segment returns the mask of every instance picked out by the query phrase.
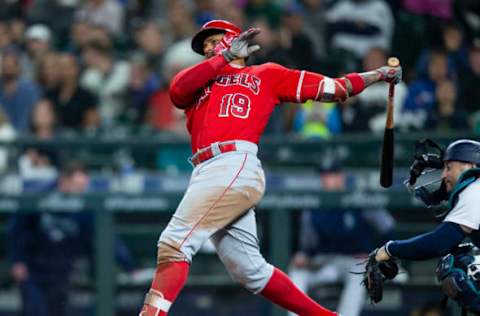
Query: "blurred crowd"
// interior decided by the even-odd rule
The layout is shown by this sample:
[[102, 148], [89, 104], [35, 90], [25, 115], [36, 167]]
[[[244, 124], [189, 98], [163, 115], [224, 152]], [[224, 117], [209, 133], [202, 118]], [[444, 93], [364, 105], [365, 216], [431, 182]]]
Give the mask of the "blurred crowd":
[[[227, 19], [242, 27], [257, 26], [263, 30], [257, 39], [262, 48], [249, 62], [255, 64], [273, 61], [290, 67], [310, 70], [337, 77], [346, 72], [370, 70], [385, 64], [387, 56], [394, 55], [401, 58], [406, 81], [398, 86], [395, 104], [399, 131], [428, 130], [443, 132], [462, 129], [472, 131], [480, 130], [480, 90], [475, 87], [480, 75], [480, 2], [472, 0], [418, 1], [410, 0], [136, 0], [2, 0], [0, 4], [0, 139], [8, 141], [20, 135], [30, 134], [43, 139], [62, 133], [82, 133], [90, 135], [115, 132], [119, 127], [134, 133], [140, 129], [185, 135], [183, 114], [172, 107], [168, 95], [169, 80], [181, 69], [202, 59], [190, 50], [190, 38], [203, 23], [214, 18]], [[325, 138], [337, 133], [382, 131], [387, 87], [379, 84], [360, 95], [342, 104], [324, 104], [316, 102], [280, 107], [268, 126], [267, 133], [294, 133], [308, 137]]]
[[[389, 56], [399, 56], [404, 72], [404, 82], [397, 85], [395, 99], [395, 119], [398, 132], [425, 131], [444, 133], [456, 131], [480, 133], [480, 89], [476, 87], [480, 80], [480, 0], [142, 0], [0, 0], [0, 143], [26, 136], [47, 140], [62, 135], [78, 135], [89, 137], [100, 135], [129, 135], [163, 133], [183, 136], [187, 134], [183, 113], [172, 106], [168, 93], [169, 82], [178, 71], [203, 59], [189, 48], [191, 37], [203, 23], [214, 18], [226, 19], [244, 28], [252, 26], [262, 28], [256, 40], [262, 48], [247, 61], [251, 64], [274, 62], [293, 68], [310, 70], [334, 77], [350, 72], [368, 71], [384, 65]], [[301, 225], [300, 245], [291, 265], [296, 282], [308, 291], [314, 284], [342, 280], [346, 283], [343, 297], [362, 297], [362, 293], [353, 296], [349, 294], [358, 283], [348, 272], [354, 256], [372, 249], [373, 238], [388, 238], [395, 224], [385, 210], [365, 210], [360, 213], [345, 209], [326, 213], [305, 209], [300, 216], [312, 225]], [[63, 314], [63, 307], [55, 303], [65, 300], [64, 279], [44, 280], [36, 276], [45, 274], [41, 260], [57, 261], [68, 277], [72, 260], [57, 260], [69, 248], [73, 257], [85, 251], [70, 246], [91, 233], [92, 218], [72, 215], [53, 217], [49, 214], [34, 214], [27, 216], [14, 215], [10, 220], [7, 234], [13, 279], [22, 284], [21, 293], [24, 300], [32, 303], [31, 315]], [[287, 134], [324, 139], [342, 133], [378, 133], [384, 130], [387, 84], [379, 83], [344, 103], [325, 103], [309, 101], [303, 104], [286, 104], [276, 109], [266, 131], [269, 135]], [[25, 150], [17, 161], [25, 192], [43, 192], [58, 191], [71, 194], [88, 192], [88, 171], [81, 166], [58, 168], [58, 152], [37, 146]], [[325, 190], [341, 190], [345, 188], [344, 174], [329, 170], [329, 175], [322, 178]], [[318, 264], [318, 254], [336, 253], [337, 270], [332, 272], [327, 265], [313, 274], [309, 271]], [[58, 286], [47, 295], [52, 304], [40, 304], [39, 293], [52, 287], [54, 280]], [[7, 168], [9, 152], [0, 146], [0, 172]], [[29, 179], [56, 179], [51, 182], [26, 188]], [[344, 302], [347, 307], [357, 306], [357, 311], [345, 313], [356, 316], [361, 310], [361, 300]], [[128, 173], [133, 163], [125, 152], [120, 158]], [[342, 235], [351, 249], [347, 251], [337, 248]], [[376, 237], [363, 231], [369, 225], [378, 230]], [[337, 223], [329, 227], [315, 224], [324, 222]], [[128, 260], [124, 260], [125, 271], [132, 268]], [[335, 241], [329, 241], [321, 236], [336, 236]], [[39, 249], [34, 241], [40, 241], [45, 247]], [[348, 244], [352, 240], [358, 242], [358, 248]], [[176, 160], [182, 153], [164, 159]], [[319, 241], [314, 246], [306, 241]]]

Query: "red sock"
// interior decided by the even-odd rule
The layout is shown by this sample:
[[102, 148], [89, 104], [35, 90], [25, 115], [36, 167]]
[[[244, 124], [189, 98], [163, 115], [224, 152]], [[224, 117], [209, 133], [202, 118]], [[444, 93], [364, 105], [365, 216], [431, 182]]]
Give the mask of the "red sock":
[[260, 294], [272, 302], [284, 308], [301, 316], [335, 316], [337, 314], [321, 306], [297, 288], [287, 275], [280, 270], [275, 268], [274, 272], [266, 286]]
[[[151, 285], [151, 291], [161, 293], [164, 299], [172, 303], [173, 303], [179, 293], [183, 287], [188, 277], [189, 266], [189, 262], [172, 262], [158, 265]], [[156, 310], [157, 308], [145, 304], [140, 315], [145, 316], [166, 316], [168, 312]]]

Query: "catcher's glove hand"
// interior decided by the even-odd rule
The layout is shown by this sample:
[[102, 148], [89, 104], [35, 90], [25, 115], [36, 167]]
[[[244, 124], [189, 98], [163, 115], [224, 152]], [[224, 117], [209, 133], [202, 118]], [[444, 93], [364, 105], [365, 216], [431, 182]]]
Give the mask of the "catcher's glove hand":
[[372, 303], [377, 303], [381, 301], [383, 297], [383, 284], [385, 280], [389, 279], [393, 279], [398, 273], [399, 269], [397, 264], [394, 259], [390, 259], [387, 261], [378, 262], [375, 258], [377, 250], [375, 250], [369, 254], [369, 255], [365, 265], [365, 270], [363, 273], [363, 279], [362, 283], [365, 287]]

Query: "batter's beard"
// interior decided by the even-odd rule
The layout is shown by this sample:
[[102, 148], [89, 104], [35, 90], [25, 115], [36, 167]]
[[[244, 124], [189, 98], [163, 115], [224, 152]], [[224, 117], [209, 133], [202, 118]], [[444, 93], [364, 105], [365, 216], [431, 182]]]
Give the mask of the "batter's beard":
[[215, 52], [213, 51], [211, 52], [209, 52], [205, 54], [205, 58], [208, 59], [209, 59], [215, 56]]

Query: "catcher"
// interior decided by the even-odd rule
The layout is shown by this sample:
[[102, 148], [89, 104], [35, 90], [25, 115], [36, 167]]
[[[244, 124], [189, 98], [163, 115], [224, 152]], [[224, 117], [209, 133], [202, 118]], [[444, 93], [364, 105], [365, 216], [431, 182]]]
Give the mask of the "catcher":
[[[377, 302], [381, 300], [383, 280], [394, 277], [398, 271], [394, 259], [423, 260], [442, 257], [437, 267], [436, 272], [437, 277], [447, 298], [455, 300], [464, 310], [464, 316], [468, 312], [480, 314], [480, 271], [478, 267], [480, 257], [475, 256], [474, 246], [480, 246], [480, 213], [477, 208], [480, 203], [480, 167], [480, 143], [472, 140], [463, 139], [451, 143], [445, 151], [431, 140], [425, 140], [417, 143], [415, 160], [410, 169], [410, 178], [405, 182], [410, 191], [428, 207], [434, 210], [443, 220], [434, 230], [405, 240], [391, 240], [371, 254], [368, 260], [364, 280], [365, 285], [372, 301]], [[467, 236], [472, 240], [473, 245], [460, 245]]]

